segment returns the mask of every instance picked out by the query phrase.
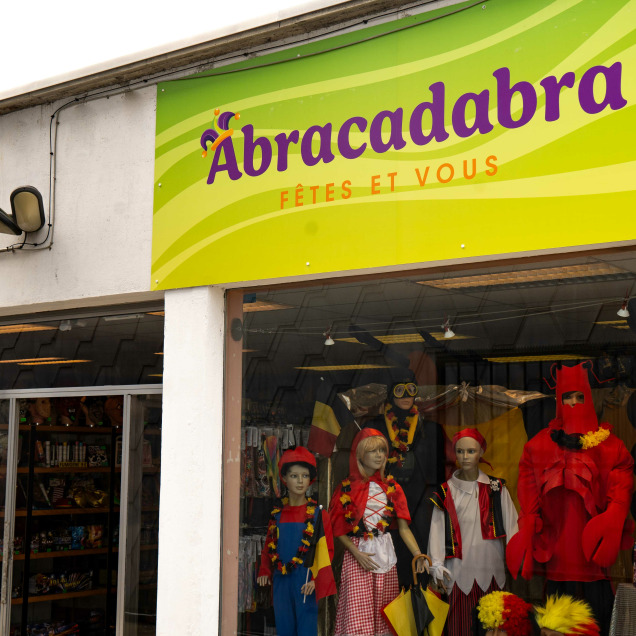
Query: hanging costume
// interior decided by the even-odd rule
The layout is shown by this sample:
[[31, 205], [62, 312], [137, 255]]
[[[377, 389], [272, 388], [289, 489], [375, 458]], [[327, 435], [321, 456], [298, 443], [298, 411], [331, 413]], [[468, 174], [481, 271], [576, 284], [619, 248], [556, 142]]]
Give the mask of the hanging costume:
[[[611, 433], [609, 424], [599, 424], [595, 411], [585, 363], [572, 367], [558, 368], [556, 377], [557, 401], [556, 418], [525, 445], [519, 468], [518, 494], [521, 507], [520, 534], [508, 545], [507, 558], [509, 568], [515, 577], [523, 565], [523, 578], [530, 578], [533, 573], [544, 573], [548, 581], [546, 592], [575, 594], [589, 602], [604, 634], [608, 630], [613, 596], [608, 575], [609, 568], [616, 559], [620, 548], [631, 546], [632, 522], [627, 520], [633, 483], [633, 461], [623, 442]], [[583, 402], [573, 405], [563, 404], [564, 394], [581, 394]]]
[[380, 567], [374, 571], [363, 570], [349, 550], [345, 550], [342, 568], [335, 628], [335, 636], [382, 636], [390, 634], [390, 630], [383, 617], [382, 608], [395, 599], [399, 592], [396, 564], [396, 557], [391, 535], [384, 530], [396, 526], [396, 519], [411, 520], [403, 491], [393, 479], [382, 480], [379, 471], [367, 479], [359, 472], [356, 457], [357, 447], [362, 440], [382, 433], [365, 427], [355, 438], [351, 449], [349, 477], [340, 484], [334, 493], [329, 507], [334, 536], [348, 535], [356, 546], [363, 552], [375, 553], [373, 559]]
[[[445, 567], [451, 577], [449, 601], [450, 606], [446, 629], [448, 636], [466, 636], [470, 631], [473, 609], [484, 595], [501, 589], [505, 585], [504, 542], [517, 532], [517, 512], [503, 480], [488, 476], [480, 470], [476, 481], [466, 481], [458, 478], [459, 470], [436, 491], [431, 500], [435, 506], [432, 517], [428, 553], [433, 561], [432, 568], [435, 578], [442, 580], [442, 572]], [[479, 442], [484, 450], [486, 442], [477, 429], [464, 429], [453, 438], [453, 446], [463, 437], [471, 437]]]
[[[442, 428], [438, 423], [422, 418], [415, 404], [409, 412], [396, 407], [392, 401], [393, 387], [397, 384], [409, 381], [409, 376], [388, 387], [388, 401], [381, 416], [365, 423], [365, 428], [370, 428], [380, 431], [389, 443], [389, 456], [386, 468], [386, 475], [392, 475], [404, 491], [411, 519], [410, 528], [419, 546], [427, 546], [432, 510], [430, 500], [436, 488], [444, 481], [445, 460], [444, 433]], [[408, 587], [412, 581], [411, 566], [412, 555], [402, 540], [397, 531], [391, 531], [398, 560], [397, 566], [400, 586]]]
[[[303, 562], [313, 540], [315, 529], [322, 526], [330, 561], [333, 557], [333, 539], [329, 514], [317, 506], [315, 501], [309, 499], [305, 505], [291, 506], [287, 503], [273, 510], [265, 545], [261, 554], [261, 562], [258, 576], [268, 576], [272, 580], [274, 612], [278, 636], [317, 636], [318, 599], [335, 594], [335, 583], [330, 566], [320, 570], [315, 581], [315, 593], [307, 596], [301, 593], [302, 586], [314, 577]], [[279, 463], [281, 475], [286, 464], [308, 463], [315, 468], [315, 458], [304, 448], [285, 451]], [[322, 515], [320, 525], [318, 515]]]

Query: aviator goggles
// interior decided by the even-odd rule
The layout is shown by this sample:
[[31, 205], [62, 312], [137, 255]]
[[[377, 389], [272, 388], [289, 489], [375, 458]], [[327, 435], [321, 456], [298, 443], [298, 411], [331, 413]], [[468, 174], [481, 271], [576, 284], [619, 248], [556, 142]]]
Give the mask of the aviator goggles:
[[418, 386], [414, 383], [401, 383], [395, 385], [392, 392], [394, 397], [398, 398], [402, 398], [406, 394], [410, 397], [415, 397], [418, 392]]

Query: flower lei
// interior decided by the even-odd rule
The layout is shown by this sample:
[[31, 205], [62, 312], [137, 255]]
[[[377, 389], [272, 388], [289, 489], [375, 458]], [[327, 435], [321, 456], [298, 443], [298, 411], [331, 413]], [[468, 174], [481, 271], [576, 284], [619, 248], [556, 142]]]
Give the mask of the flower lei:
[[387, 429], [391, 442], [392, 449], [386, 461], [391, 465], [396, 465], [401, 468], [405, 459], [404, 454], [410, 450], [410, 445], [413, 439], [418, 420], [419, 412], [416, 406], [413, 406], [405, 420], [405, 424], [408, 424], [408, 428], [398, 428], [396, 415], [393, 411], [391, 404], [387, 404], [384, 412]]
[[[345, 519], [352, 526], [352, 530], [347, 534], [352, 537], [354, 536], [361, 537], [368, 539], [378, 536], [380, 532], [377, 526], [370, 531], [366, 531], [359, 526], [356, 522], [353, 504], [349, 494], [351, 490], [351, 483], [349, 479], [345, 479], [341, 485], [341, 494], [340, 501], [343, 507]], [[386, 480], [388, 487], [386, 491], [387, 499], [387, 503], [378, 525], [382, 527], [383, 532], [390, 526], [395, 514], [395, 505], [393, 499], [394, 494], [396, 490], [394, 477], [388, 476]]]
[[561, 430], [552, 430], [551, 435], [552, 439], [560, 446], [572, 450], [587, 450], [599, 445], [609, 437], [612, 427], [608, 424], [601, 424], [596, 431], [589, 431], [585, 434], [568, 434]]
[[[276, 506], [272, 511], [268, 531], [268, 535], [271, 539], [268, 543], [268, 553], [272, 566], [278, 569], [282, 575], [287, 575], [304, 562], [304, 555], [309, 549], [314, 531], [313, 521], [317, 503], [315, 499], [308, 498], [305, 513], [305, 528], [303, 532], [303, 538], [295, 556], [287, 563], [283, 564], [277, 551], [278, 537], [278, 532], [276, 516], [282, 509]], [[289, 501], [288, 498], [283, 498], [282, 501], [283, 506], [287, 505]]]

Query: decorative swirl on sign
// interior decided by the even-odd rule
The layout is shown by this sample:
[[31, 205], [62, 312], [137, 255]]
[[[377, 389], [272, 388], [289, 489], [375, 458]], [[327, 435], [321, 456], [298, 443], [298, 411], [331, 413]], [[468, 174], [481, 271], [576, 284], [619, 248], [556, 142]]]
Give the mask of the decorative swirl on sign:
[[[202, 155], [203, 159], [207, 156], [207, 152], [215, 150], [217, 146], [221, 144], [223, 140], [233, 135], [234, 129], [228, 127], [233, 117], [237, 121], [240, 117], [240, 113], [236, 113], [229, 111], [221, 113], [219, 108], [214, 108], [214, 117], [212, 127], [204, 131], [201, 137], [200, 142], [203, 149]], [[212, 143], [208, 149], [207, 144], [208, 142]]]

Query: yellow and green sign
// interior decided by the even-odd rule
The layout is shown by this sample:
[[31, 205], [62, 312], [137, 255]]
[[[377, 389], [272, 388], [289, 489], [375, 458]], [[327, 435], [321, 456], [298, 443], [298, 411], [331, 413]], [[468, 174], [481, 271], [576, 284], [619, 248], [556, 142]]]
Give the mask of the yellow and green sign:
[[185, 79], [158, 85], [153, 236], [152, 288], [161, 289], [407, 265], [440, 260], [636, 239], [636, 19], [636, 0], [486, 0], [478, 4], [469, 2], [256, 58]]

